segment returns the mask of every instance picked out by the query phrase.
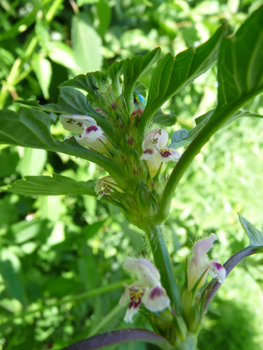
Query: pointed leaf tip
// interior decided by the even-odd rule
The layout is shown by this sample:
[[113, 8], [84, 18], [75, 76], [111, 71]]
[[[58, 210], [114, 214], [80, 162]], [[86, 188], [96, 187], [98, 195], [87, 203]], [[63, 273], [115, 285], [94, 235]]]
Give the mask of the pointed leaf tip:
[[240, 222], [245, 231], [249, 237], [250, 241], [250, 247], [258, 247], [263, 248], [263, 232], [260, 231], [252, 224], [238, 213]]

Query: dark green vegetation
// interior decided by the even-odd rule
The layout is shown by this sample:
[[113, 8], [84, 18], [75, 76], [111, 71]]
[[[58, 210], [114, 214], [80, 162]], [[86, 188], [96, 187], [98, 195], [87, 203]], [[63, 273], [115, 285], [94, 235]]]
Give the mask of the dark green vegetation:
[[[126, 279], [121, 266], [127, 255], [135, 256], [143, 249], [146, 255], [147, 247], [142, 233], [130, 225], [116, 208], [86, 195], [71, 196], [70, 185], [76, 193], [75, 180], [84, 182], [100, 177], [101, 172], [84, 160], [59, 153], [1, 146], [0, 163], [1, 186], [27, 175], [49, 175], [53, 173], [72, 178], [67, 195], [56, 197], [43, 197], [33, 198], [11, 193], [1, 193], [0, 210], [1, 259], [0, 304], [1, 326], [0, 349], [60, 349], [75, 341], [99, 332], [128, 327], [122, 320], [124, 310], [117, 304], [123, 289], [120, 284]], [[138, 54], [145, 54], [159, 44], [164, 54], [168, 52], [175, 54], [189, 46], [196, 46], [205, 41], [226, 20], [229, 34], [233, 32], [262, 1], [237, 1], [80, 1], [76, 4], [60, 1], [32, 1], [32, 7], [20, 1], [1, 1], [1, 48], [0, 76], [3, 84], [0, 96], [0, 106], [17, 111], [19, 106], [13, 99], [38, 99], [43, 103], [56, 103], [58, 95], [57, 85], [77, 74], [107, 68], [112, 62]], [[219, 131], [197, 157], [180, 184], [180, 189], [173, 202], [172, 214], [166, 224], [171, 255], [176, 263], [183, 263], [191, 248], [193, 240], [205, 232], [216, 232], [220, 241], [215, 254], [223, 262], [231, 255], [249, 244], [235, 214], [240, 212], [258, 227], [262, 227], [263, 183], [262, 178], [263, 124], [259, 119], [241, 118]], [[242, 263], [222, 287], [214, 305], [209, 312], [200, 339], [200, 349], [254, 349], [262, 345], [262, 258], [258, 256]], [[216, 99], [216, 73], [215, 68], [172, 98], [165, 106], [165, 113], [174, 112], [178, 118], [176, 128], [193, 129], [195, 118], [214, 108]], [[258, 97], [244, 107], [263, 115], [262, 97]], [[61, 140], [66, 136], [59, 123], [52, 127], [52, 132]], [[146, 345], [125, 344], [115, 349], [146, 349]], [[141, 78], [142, 83], [149, 85], [151, 75], [151, 70]], [[144, 320], [139, 314], [135, 327], [145, 327]], [[56, 195], [56, 183], [62, 177], [56, 176], [50, 185]], [[221, 101], [235, 99], [235, 94], [224, 97], [220, 89]], [[178, 264], [175, 274], [181, 279], [183, 272]], [[83, 191], [88, 193], [94, 189], [85, 184]], [[228, 62], [222, 62], [222, 69], [228, 69]], [[246, 335], [243, 341], [239, 331]], [[232, 329], [226, 336], [225, 329]], [[170, 128], [171, 135], [175, 128]]]

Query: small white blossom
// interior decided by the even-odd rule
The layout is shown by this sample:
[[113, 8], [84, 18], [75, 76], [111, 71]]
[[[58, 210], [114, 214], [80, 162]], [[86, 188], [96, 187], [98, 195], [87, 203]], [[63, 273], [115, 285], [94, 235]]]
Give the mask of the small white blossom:
[[165, 290], [161, 285], [160, 280], [160, 275], [156, 267], [149, 262], [145, 260], [138, 260], [127, 257], [125, 261], [124, 266], [125, 269], [134, 273], [138, 280], [129, 285], [123, 284], [125, 286], [125, 290], [121, 298], [119, 303], [122, 305], [129, 303], [124, 319], [125, 322], [133, 322], [132, 318], [139, 310], [139, 306], [143, 303], [148, 310], [155, 312], [163, 310], [169, 306], [170, 302]]
[[172, 148], [167, 147], [166, 145], [168, 141], [168, 135], [166, 131], [162, 129], [155, 129], [148, 133], [142, 144], [143, 152], [141, 159], [146, 160], [151, 178], [155, 176], [162, 163], [170, 161], [178, 161], [181, 156], [179, 152]]
[[61, 115], [60, 118], [60, 120], [64, 129], [73, 132], [81, 134], [85, 127], [88, 127], [92, 125], [97, 125], [96, 121], [91, 117], [84, 115], [70, 115], [72, 116]]
[[201, 287], [205, 282], [208, 272], [213, 277], [217, 277], [220, 284], [224, 283], [226, 276], [226, 271], [224, 267], [220, 264], [217, 258], [209, 260], [207, 254], [207, 252], [213, 247], [213, 243], [217, 238], [213, 232], [209, 237], [198, 241], [194, 244], [193, 251], [193, 255], [190, 261], [188, 271], [188, 289], [191, 290], [195, 285], [205, 271], [204, 275], [199, 283], [198, 287]]
[[79, 133], [79, 135], [75, 137], [76, 141], [82, 146], [86, 148], [90, 148], [99, 152], [106, 152], [106, 148], [104, 144], [108, 144], [108, 141], [104, 134], [102, 129], [98, 126], [95, 120], [91, 117], [83, 115], [74, 115], [68, 116], [62, 115], [60, 118], [61, 123], [66, 130], [74, 132]]

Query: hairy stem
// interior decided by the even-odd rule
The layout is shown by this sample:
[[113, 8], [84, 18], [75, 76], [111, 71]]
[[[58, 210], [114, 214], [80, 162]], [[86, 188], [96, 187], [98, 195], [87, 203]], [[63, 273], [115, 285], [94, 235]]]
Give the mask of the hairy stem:
[[164, 227], [162, 226], [149, 225], [145, 230], [147, 236], [150, 242], [150, 244], [156, 267], [157, 267], [160, 272], [163, 287], [165, 288], [168, 295], [175, 310], [178, 315], [182, 315], [182, 308], [180, 295], [173, 271], [171, 262], [167, 246], [163, 235]]

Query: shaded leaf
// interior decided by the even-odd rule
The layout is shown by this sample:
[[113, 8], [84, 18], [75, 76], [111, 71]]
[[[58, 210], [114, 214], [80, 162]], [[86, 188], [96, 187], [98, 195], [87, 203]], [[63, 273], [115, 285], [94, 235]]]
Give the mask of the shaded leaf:
[[152, 119], [152, 122], [158, 124], [162, 126], [172, 126], [176, 124], [177, 117], [176, 116], [173, 111], [169, 114], [166, 114], [161, 111], [161, 109], [159, 109], [155, 114]]
[[263, 6], [262, 6], [252, 14], [237, 31], [234, 36], [223, 38], [220, 48], [218, 67], [218, 80], [219, 84], [218, 91], [218, 104], [217, 109], [227, 105], [236, 103], [238, 101], [244, 101], [250, 97], [251, 92], [252, 96], [258, 94], [263, 88], [263, 68], [262, 64], [263, 60], [263, 29], [262, 25], [263, 19]]
[[134, 87], [138, 80], [140, 76], [146, 72], [160, 57], [161, 52], [160, 48], [157, 48], [143, 56], [134, 56], [133, 58], [125, 60], [123, 66], [124, 83], [123, 92], [124, 98], [128, 107], [129, 115], [132, 111], [133, 93]]
[[26, 299], [22, 276], [21, 271], [21, 265], [20, 261], [16, 255], [12, 252], [7, 249], [2, 249], [0, 260], [0, 269], [2, 277], [4, 281], [7, 292], [10, 296], [20, 301], [23, 306], [26, 306]]
[[172, 142], [170, 146], [168, 146], [176, 149], [188, 144], [189, 141], [187, 139], [191, 131], [192, 130], [187, 130], [183, 128], [183, 129], [178, 130], [174, 132], [172, 138]]

